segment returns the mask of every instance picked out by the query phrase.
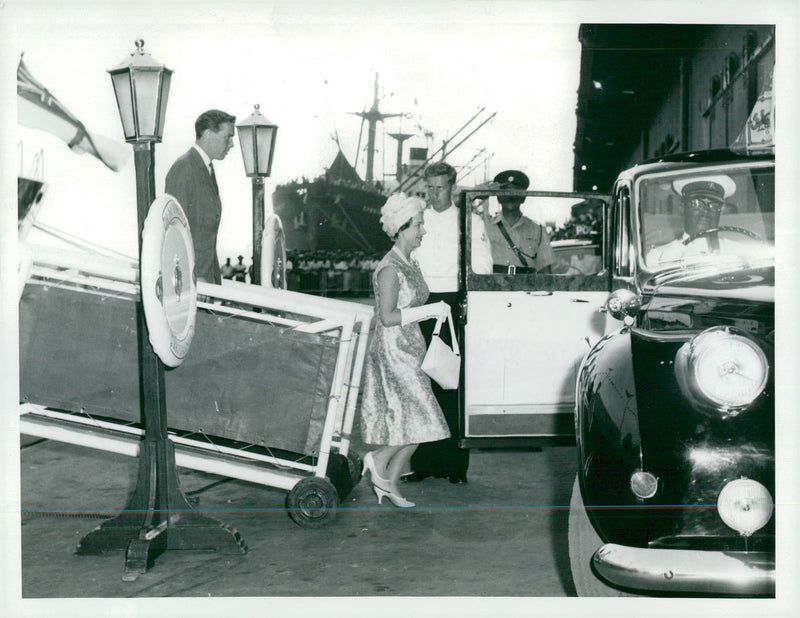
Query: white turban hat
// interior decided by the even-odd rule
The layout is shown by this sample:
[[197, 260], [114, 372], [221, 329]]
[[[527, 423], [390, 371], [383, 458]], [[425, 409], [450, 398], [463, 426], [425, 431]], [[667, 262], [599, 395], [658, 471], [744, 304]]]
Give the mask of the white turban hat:
[[390, 238], [394, 238], [402, 226], [417, 214], [425, 209], [425, 201], [421, 198], [413, 196], [406, 196], [404, 193], [400, 192], [391, 195], [381, 209], [381, 216], [380, 221], [383, 230]]

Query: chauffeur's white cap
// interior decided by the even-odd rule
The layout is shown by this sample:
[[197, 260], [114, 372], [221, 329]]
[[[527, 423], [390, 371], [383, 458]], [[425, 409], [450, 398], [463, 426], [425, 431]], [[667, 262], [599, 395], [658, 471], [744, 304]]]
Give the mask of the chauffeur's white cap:
[[673, 187], [676, 192], [681, 195], [703, 195], [720, 199], [724, 199], [729, 197], [735, 193], [736, 189], [736, 183], [728, 176], [723, 174], [709, 175], [710, 176], [682, 178], [673, 182]]

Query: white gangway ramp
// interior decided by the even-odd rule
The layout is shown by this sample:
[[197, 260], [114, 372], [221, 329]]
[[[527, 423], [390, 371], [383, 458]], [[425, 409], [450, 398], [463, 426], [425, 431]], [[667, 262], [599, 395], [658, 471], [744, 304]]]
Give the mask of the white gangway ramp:
[[[334, 516], [339, 502], [361, 478], [361, 458], [349, 448], [373, 312], [371, 305], [225, 280], [221, 286], [199, 282], [195, 335], [183, 365], [166, 371], [167, 421], [177, 465], [287, 490], [287, 510], [294, 521], [307, 528], [325, 524]], [[22, 433], [135, 456], [144, 436], [139, 397], [136, 303], [139, 297], [138, 262], [87, 245], [64, 249], [24, 243], [20, 268], [20, 420]]]

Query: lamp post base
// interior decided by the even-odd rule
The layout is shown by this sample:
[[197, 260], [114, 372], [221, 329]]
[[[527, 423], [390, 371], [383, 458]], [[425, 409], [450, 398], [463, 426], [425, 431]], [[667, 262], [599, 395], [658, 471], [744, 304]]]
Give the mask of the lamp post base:
[[[104, 522], [83, 538], [76, 549], [78, 555], [92, 555], [126, 548], [125, 570], [123, 580], [132, 581], [153, 566], [155, 559], [168, 549], [193, 550], [211, 550], [221, 553], [247, 553], [246, 545], [236, 529], [211, 517], [199, 513], [191, 507], [178, 484], [173, 445], [169, 442], [144, 440], [141, 446], [139, 472], [135, 491], [126, 508], [117, 516]], [[166, 500], [167, 504], [155, 504], [157, 495]], [[160, 461], [166, 465], [156, 465]]]
[[246, 553], [246, 548], [243, 540], [235, 529], [210, 517], [197, 514], [189, 514], [167, 526], [165, 522], [147, 531], [140, 529], [138, 538], [130, 540], [126, 552], [125, 569], [122, 580], [132, 581], [152, 567], [156, 558], [167, 549], [213, 550], [219, 553]]

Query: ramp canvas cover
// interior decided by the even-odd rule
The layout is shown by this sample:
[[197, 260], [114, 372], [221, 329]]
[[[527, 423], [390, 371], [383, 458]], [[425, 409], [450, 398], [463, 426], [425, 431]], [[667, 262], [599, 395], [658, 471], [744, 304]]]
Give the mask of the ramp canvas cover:
[[[332, 338], [202, 310], [198, 311], [195, 338], [183, 366], [166, 372], [168, 426], [172, 430], [261, 445], [314, 456], [319, 446], [338, 353], [337, 342]], [[20, 302], [20, 399], [58, 409], [132, 423], [140, 423], [137, 341], [135, 323], [135, 299], [123, 293], [99, 294], [90, 290], [44, 285], [27, 285]]]

